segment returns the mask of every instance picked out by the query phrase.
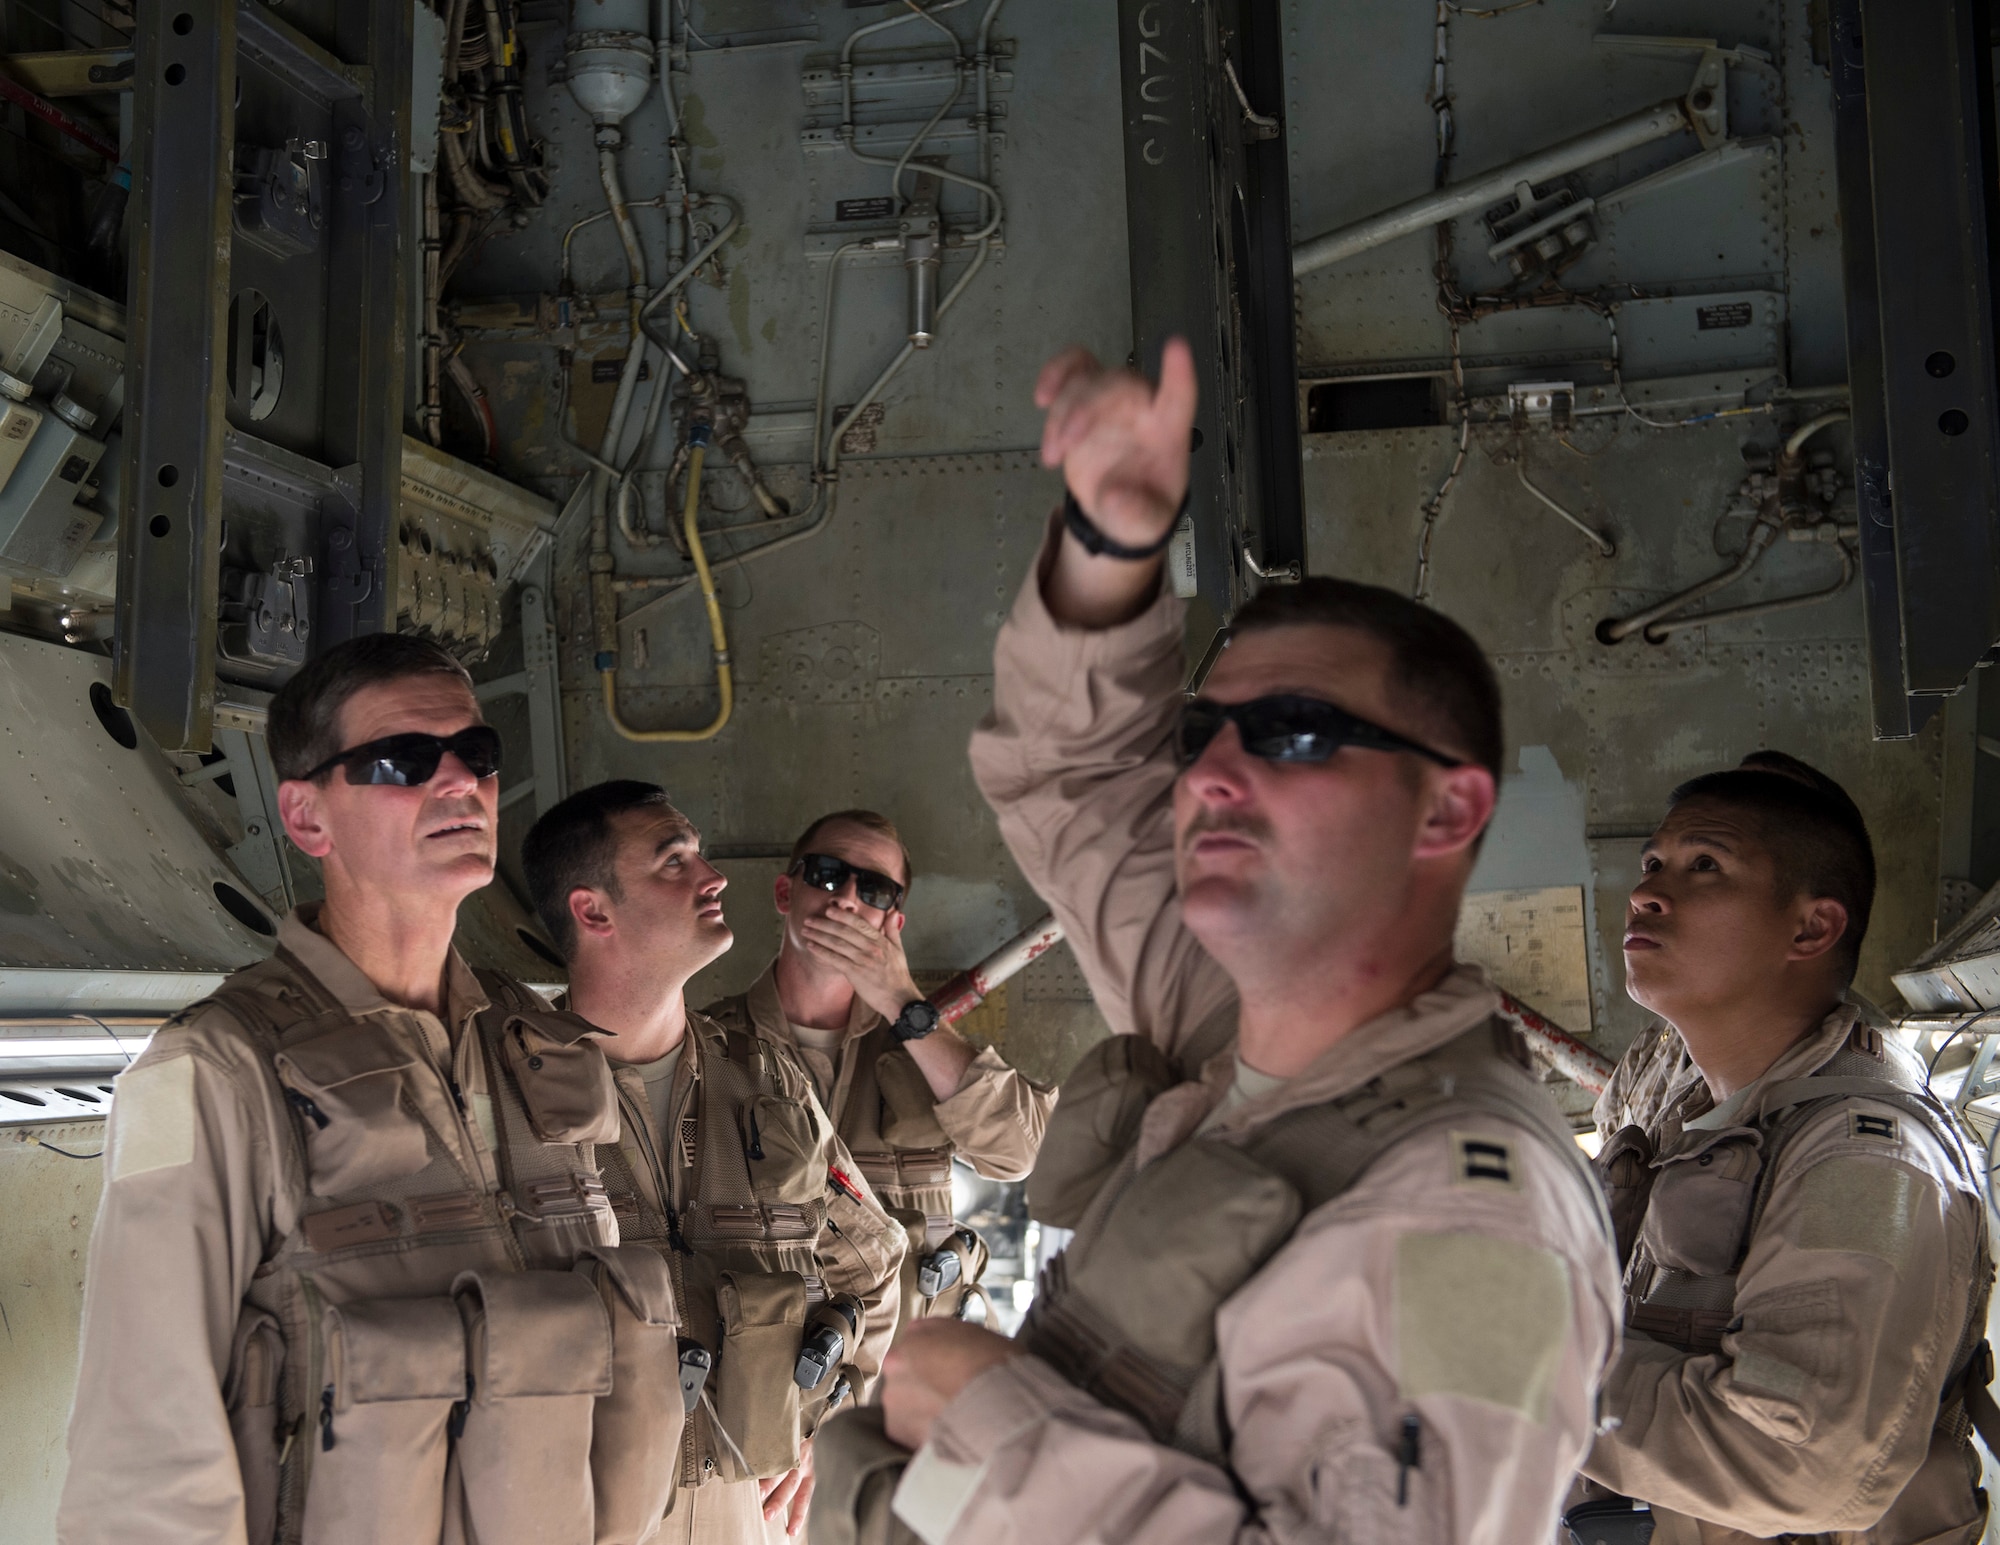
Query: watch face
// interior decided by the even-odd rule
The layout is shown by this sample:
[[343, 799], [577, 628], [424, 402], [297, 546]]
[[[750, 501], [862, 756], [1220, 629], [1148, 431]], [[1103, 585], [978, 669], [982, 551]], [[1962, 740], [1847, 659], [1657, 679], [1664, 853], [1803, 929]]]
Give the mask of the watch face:
[[935, 1030], [939, 1022], [938, 1009], [926, 1000], [919, 1000], [905, 1007], [901, 1016], [902, 1023], [916, 1036], [926, 1035]]

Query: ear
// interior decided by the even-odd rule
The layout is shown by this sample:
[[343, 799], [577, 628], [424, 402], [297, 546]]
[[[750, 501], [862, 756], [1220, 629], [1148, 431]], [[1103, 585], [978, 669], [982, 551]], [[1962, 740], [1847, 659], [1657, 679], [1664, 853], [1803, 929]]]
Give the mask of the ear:
[[899, 938], [907, 923], [907, 918], [905, 913], [898, 908], [889, 915], [889, 932], [894, 936]]
[[605, 897], [600, 892], [588, 887], [579, 886], [572, 890], [568, 898], [569, 912], [579, 937], [586, 935], [602, 939], [608, 938], [616, 933], [616, 925], [608, 910]]
[[1787, 958], [1791, 961], [1812, 961], [1824, 959], [1835, 950], [1846, 935], [1849, 919], [1846, 907], [1834, 898], [1820, 897], [1804, 902]]
[[1454, 768], [1437, 770], [1430, 778], [1430, 799], [1418, 832], [1413, 857], [1418, 859], [1439, 858], [1470, 849], [1491, 820], [1497, 800], [1497, 787], [1492, 773], [1482, 766], [1464, 765]]
[[789, 916], [792, 895], [792, 877], [789, 873], [776, 876], [773, 893], [775, 909], [780, 916]]
[[311, 858], [322, 859], [333, 850], [333, 838], [322, 807], [322, 790], [317, 784], [304, 780], [283, 780], [278, 787], [279, 815], [287, 835], [300, 851]]

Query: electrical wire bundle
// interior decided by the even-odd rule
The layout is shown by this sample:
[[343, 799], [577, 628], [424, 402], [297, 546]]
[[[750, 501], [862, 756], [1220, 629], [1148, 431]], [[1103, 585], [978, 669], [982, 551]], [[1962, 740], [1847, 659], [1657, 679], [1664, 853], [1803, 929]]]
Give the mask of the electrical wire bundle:
[[523, 56], [516, 32], [513, 0], [443, 0], [444, 48], [439, 146], [442, 175], [424, 179], [424, 401], [419, 416], [430, 443], [443, 444], [442, 379], [448, 375], [463, 396], [484, 438], [483, 458], [490, 462], [497, 456], [497, 426], [486, 394], [459, 357], [457, 343], [446, 335], [442, 295], [460, 265], [503, 218], [518, 228], [545, 200], [549, 186], [540, 144], [529, 124], [520, 85]]

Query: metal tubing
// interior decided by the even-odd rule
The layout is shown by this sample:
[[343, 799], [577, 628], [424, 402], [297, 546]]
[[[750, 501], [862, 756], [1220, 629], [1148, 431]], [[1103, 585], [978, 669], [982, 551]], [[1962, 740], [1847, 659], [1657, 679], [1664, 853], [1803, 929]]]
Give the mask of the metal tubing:
[[1615, 543], [1588, 525], [1531, 482], [1526, 475], [1524, 456], [1516, 456], [1517, 477], [1524, 489], [1590, 541], [1604, 557], [1613, 557], [1616, 553]]
[[1780, 525], [1767, 519], [1753, 527], [1743, 553], [1731, 567], [1638, 613], [1601, 624], [1598, 634], [1601, 643], [1616, 643], [1652, 625], [1658, 620], [1686, 607], [1742, 577], [1775, 541], [1781, 529]]
[[966, 971], [960, 973], [927, 996], [938, 1010], [941, 1023], [948, 1026], [957, 1023], [981, 1004], [995, 989], [1064, 939], [1064, 928], [1049, 914]]
[[1502, 990], [1500, 994], [1500, 1014], [1522, 1034], [1533, 1054], [1592, 1094], [1602, 1093], [1616, 1068], [1614, 1062], [1550, 1021], [1542, 1014]]
[[1730, 620], [1738, 620], [1818, 604], [1843, 592], [1853, 580], [1856, 570], [1855, 560], [1845, 543], [1835, 543], [1842, 565], [1842, 576], [1833, 585], [1812, 592], [1649, 624], [1645, 630], [1647, 640], [1654, 643], [1663, 642], [1673, 632]]
[[1486, 208], [1512, 195], [1520, 184], [1546, 182], [1691, 128], [1680, 99], [1672, 99], [1467, 181], [1452, 185], [1295, 246], [1293, 254], [1293, 277], [1303, 276], [1393, 240]]
[[1807, 422], [1792, 433], [1785, 442], [1784, 457], [1794, 461], [1800, 457], [1807, 442], [1818, 433], [1834, 424], [1848, 420], [1850, 413], [1845, 407], [1825, 413]]
[[[733, 677], [724, 625], [713, 576], [702, 546], [698, 526], [699, 497], [706, 442], [694, 443], [690, 457], [684, 513], [684, 530], [708, 612], [719, 697], [718, 713], [708, 724], [697, 729], [642, 731], [629, 726], [622, 718], [617, 705], [616, 625], [613, 621], [609, 652], [600, 640], [600, 675], [605, 709], [610, 726], [624, 739], [646, 744], [699, 742], [714, 738], [729, 723], [733, 708]], [[597, 570], [592, 578], [604, 585], [610, 576]], [[601, 663], [608, 652], [611, 664]]]

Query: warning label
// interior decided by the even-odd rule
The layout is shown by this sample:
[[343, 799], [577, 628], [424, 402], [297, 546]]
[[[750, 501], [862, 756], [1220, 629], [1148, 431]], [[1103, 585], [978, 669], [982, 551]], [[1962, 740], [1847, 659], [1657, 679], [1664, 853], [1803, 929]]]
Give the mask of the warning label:
[[1698, 330], [1729, 330], [1750, 326], [1754, 320], [1754, 309], [1751, 302], [1744, 301], [1714, 304], [1697, 308]]
[[838, 222], [845, 223], [886, 220], [894, 217], [894, 200], [885, 196], [839, 200], [836, 205], [836, 218]]

